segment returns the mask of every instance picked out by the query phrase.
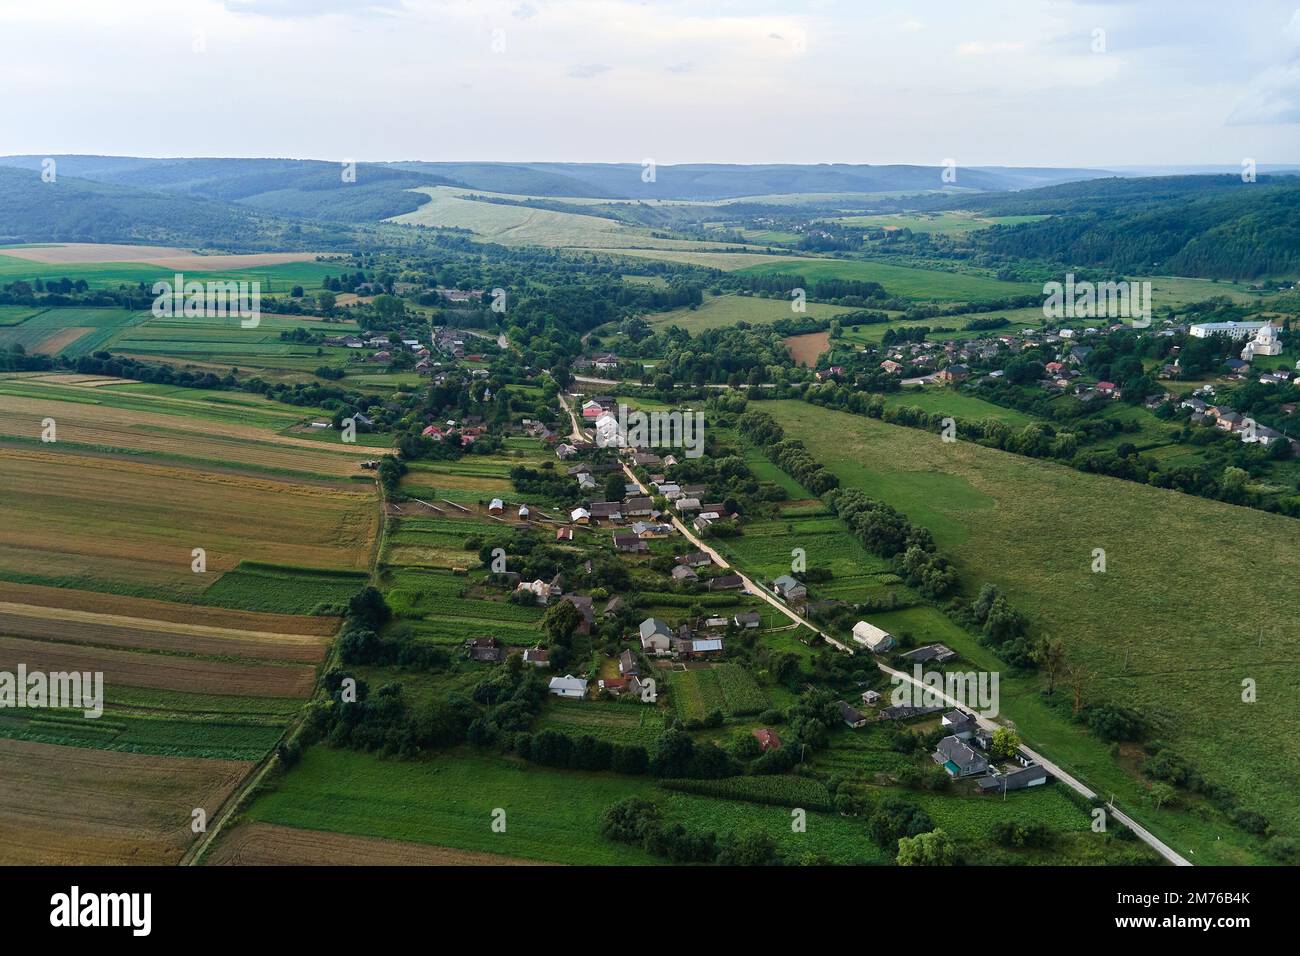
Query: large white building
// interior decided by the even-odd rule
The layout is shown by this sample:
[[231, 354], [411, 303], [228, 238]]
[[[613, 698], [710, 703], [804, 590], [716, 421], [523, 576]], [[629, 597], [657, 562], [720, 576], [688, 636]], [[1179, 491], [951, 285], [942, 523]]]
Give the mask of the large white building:
[[1224, 335], [1236, 341], [1251, 336], [1263, 327], [1269, 323], [1263, 322], [1231, 322], [1203, 323], [1190, 326], [1189, 331], [1192, 337], [1206, 338], [1217, 334]]
[[858, 621], [853, 628], [853, 638], [855, 642], [866, 647], [873, 653], [881, 653], [891, 648], [894, 644], [894, 639], [889, 633], [865, 621]]
[[1256, 355], [1273, 356], [1281, 354], [1282, 346], [1278, 329], [1270, 323], [1262, 326], [1242, 350], [1241, 359], [1249, 363]]

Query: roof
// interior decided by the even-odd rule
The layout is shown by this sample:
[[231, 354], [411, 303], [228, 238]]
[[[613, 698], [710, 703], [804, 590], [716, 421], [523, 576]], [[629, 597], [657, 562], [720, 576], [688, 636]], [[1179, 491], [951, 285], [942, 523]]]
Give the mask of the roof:
[[761, 616], [759, 612], [743, 612], [735, 615], [735, 621], [741, 625], [761, 622]]
[[949, 736], [942, 739], [936, 749], [934, 758], [937, 763], [949, 763], [955, 766], [960, 774], [985, 769], [988, 765], [987, 760], [959, 738], [955, 736]]
[[801, 582], [789, 575], [782, 575], [774, 580], [774, 587], [781, 590], [786, 590], [802, 586]]
[[587, 688], [588, 682], [584, 679], [578, 678], [571, 675], [552, 677], [548, 686], [551, 691], [557, 690], [580, 691], [585, 693]]
[[761, 746], [764, 750], [770, 750], [779, 749], [781, 745], [781, 741], [779, 737], [775, 732], [768, 728], [760, 727], [753, 730], [753, 736], [758, 739]]
[[639, 632], [642, 639], [644, 640], [659, 633], [665, 637], [671, 637], [671, 631], [668, 625], [660, 619], [651, 617], [644, 620], [639, 626]]
[[839, 707], [842, 719], [849, 724], [855, 724], [865, 720], [864, 716], [857, 710], [845, 701], [842, 700], [837, 702]]

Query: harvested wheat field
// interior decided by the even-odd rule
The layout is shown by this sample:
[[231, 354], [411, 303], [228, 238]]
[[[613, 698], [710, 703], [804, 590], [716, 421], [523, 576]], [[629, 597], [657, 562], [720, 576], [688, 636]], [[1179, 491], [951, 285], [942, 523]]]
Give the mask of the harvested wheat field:
[[194, 808], [204, 808], [209, 818], [252, 768], [251, 762], [169, 757], [165, 758], [0, 739], [0, 861], [0, 865], [41, 865], [176, 864], [194, 836], [190, 828]]
[[829, 332], [818, 332], [787, 337], [783, 341], [797, 365], [808, 367], [815, 366], [818, 359], [829, 347]]
[[244, 631], [64, 609], [53, 609], [21, 604], [0, 602], [0, 635], [75, 645], [79, 644], [110, 648], [153, 650], [179, 654], [310, 663], [317, 663], [324, 658], [326, 639], [312, 636]]
[[[311, 486], [115, 459], [12, 449], [0, 458], [0, 478], [11, 504], [0, 532], [0, 574], [56, 578], [70, 584], [85, 579], [118, 585], [128, 583], [163, 588], [178, 594], [195, 595], [212, 583], [219, 574], [246, 560], [301, 567], [364, 570], [379, 518], [371, 490]], [[192, 549], [200, 546], [206, 551], [206, 574], [191, 571]]]
[[422, 866], [549, 865], [543, 863], [487, 853], [330, 832], [316, 831], [260, 822], [247, 822], [240, 824], [221, 838], [217, 846], [203, 861], [209, 865], [276, 865], [321, 866], [354, 865]]
[[315, 668], [307, 665], [233, 663], [171, 654], [130, 651], [0, 636], [0, 670], [14, 671], [21, 662], [30, 671], [77, 671], [102, 672], [105, 686], [144, 688], [240, 697], [307, 698], [314, 686]]

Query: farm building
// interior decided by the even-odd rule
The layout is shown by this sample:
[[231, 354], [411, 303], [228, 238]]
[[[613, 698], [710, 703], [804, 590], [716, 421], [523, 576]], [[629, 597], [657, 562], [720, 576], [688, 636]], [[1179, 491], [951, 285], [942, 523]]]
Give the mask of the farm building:
[[539, 667], [545, 668], [550, 666], [549, 655], [549, 650], [542, 648], [529, 648], [524, 651], [523, 658], [524, 663], [533, 665]]
[[668, 625], [663, 621], [657, 618], [648, 618], [639, 624], [639, 634], [642, 647], [644, 651], [658, 655], [666, 655], [670, 652], [672, 633]]
[[837, 702], [841, 716], [846, 725], [855, 729], [865, 726], [868, 720], [860, 712], [845, 701], [841, 700]]
[[853, 626], [853, 638], [855, 642], [867, 648], [874, 653], [882, 653], [894, 646], [894, 639], [889, 633], [865, 621], [859, 621]]

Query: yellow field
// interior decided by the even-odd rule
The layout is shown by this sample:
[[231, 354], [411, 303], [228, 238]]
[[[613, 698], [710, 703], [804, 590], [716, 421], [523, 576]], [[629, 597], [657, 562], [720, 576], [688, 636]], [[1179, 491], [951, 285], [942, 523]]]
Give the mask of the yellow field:
[[[115, 459], [11, 448], [0, 459], [0, 478], [10, 503], [0, 534], [0, 573], [93, 578], [102, 581], [156, 585], [184, 594], [196, 593], [242, 560], [321, 568], [365, 569], [379, 519], [371, 488], [324, 488]], [[192, 548], [206, 549], [207, 574], [196, 574], [190, 568]]]

